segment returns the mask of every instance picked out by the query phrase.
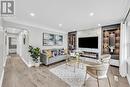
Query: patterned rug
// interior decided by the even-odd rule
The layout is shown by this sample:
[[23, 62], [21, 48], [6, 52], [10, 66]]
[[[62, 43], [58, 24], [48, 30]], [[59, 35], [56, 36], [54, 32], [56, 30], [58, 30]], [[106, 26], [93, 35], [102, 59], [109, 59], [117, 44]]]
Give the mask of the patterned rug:
[[[82, 87], [82, 86], [84, 82], [85, 75], [85, 71], [86, 71], [84, 66], [80, 64], [78, 69], [78, 67], [77, 66], [74, 73], [74, 66], [73, 65], [71, 66], [64, 64], [59, 66], [58, 66], [54, 68], [50, 69], [51, 72], [60, 78], [68, 84], [71, 86], [69, 87]], [[89, 77], [88, 74], [87, 77]]]

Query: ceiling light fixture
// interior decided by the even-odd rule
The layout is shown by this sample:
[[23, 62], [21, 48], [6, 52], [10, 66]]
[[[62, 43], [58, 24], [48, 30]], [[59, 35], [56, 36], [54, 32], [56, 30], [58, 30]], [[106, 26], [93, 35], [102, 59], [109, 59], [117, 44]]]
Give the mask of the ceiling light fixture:
[[98, 24], [98, 26], [101, 26], [101, 24]]
[[95, 14], [92, 12], [88, 15], [93, 16]]
[[30, 13], [30, 16], [33, 16], [31, 17], [35, 16], [35, 13]]
[[62, 24], [59, 24], [59, 27], [62, 27]]
[[73, 31], [76, 31], [76, 29], [73, 29]]

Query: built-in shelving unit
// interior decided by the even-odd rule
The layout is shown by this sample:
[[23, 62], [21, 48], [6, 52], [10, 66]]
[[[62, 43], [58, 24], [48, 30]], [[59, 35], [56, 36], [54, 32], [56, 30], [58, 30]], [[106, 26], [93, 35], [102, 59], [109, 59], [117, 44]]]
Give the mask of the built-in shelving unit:
[[68, 50], [71, 51], [76, 50], [77, 44], [77, 31], [72, 31], [74, 32], [69, 32], [68, 35]]
[[111, 54], [111, 61], [112, 65], [119, 66], [119, 60], [120, 46], [120, 24], [114, 24], [116, 25], [111, 25], [102, 27], [102, 31], [103, 35], [102, 34], [103, 38], [102, 51], [103, 49], [102, 54]]

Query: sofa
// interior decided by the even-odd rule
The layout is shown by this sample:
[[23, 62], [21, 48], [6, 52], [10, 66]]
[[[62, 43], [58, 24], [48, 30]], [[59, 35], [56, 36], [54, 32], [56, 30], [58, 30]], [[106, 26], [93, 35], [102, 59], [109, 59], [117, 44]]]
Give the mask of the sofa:
[[49, 65], [55, 63], [66, 59], [67, 49], [61, 48], [59, 49], [48, 49], [42, 50], [41, 56], [40, 59], [41, 63], [45, 65]]

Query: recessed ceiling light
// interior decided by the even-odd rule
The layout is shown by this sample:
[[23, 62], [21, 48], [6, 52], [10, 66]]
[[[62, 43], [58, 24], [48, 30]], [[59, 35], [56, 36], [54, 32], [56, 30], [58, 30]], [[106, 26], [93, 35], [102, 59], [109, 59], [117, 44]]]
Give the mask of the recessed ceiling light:
[[73, 29], [73, 31], [76, 31], [76, 29]]
[[62, 24], [59, 24], [59, 27], [62, 27]]
[[93, 16], [95, 14], [92, 12], [88, 15]]
[[101, 26], [101, 24], [98, 24], [98, 26]]
[[31, 17], [35, 16], [35, 13], [30, 13], [30, 16], [33, 16]]

